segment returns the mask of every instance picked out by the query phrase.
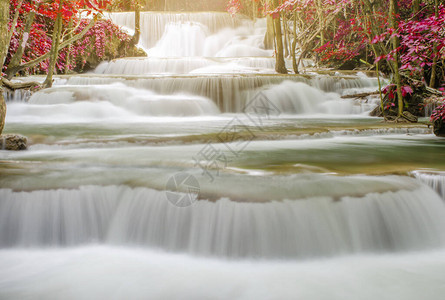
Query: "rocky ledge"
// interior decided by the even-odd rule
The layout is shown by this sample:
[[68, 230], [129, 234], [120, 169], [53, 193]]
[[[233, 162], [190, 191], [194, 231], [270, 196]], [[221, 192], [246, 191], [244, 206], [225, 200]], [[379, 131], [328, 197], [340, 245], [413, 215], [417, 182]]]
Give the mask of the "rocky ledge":
[[438, 120], [433, 122], [433, 131], [435, 135], [441, 137], [445, 137], [445, 124], [442, 120]]
[[28, 140], [27, 137], [21, 135], [13, 134], [3, 134], [5, 135], [0, 135], [0, 150], [6, 150], [15, 151], [26, 150], [27, 148], [27, 144]]

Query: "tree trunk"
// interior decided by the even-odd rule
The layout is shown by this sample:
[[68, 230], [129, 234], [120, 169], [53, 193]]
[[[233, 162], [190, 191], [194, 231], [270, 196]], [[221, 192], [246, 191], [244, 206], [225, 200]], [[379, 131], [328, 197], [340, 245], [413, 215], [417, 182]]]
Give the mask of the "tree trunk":
[[63, 23], [62, 16], [61, 8], [63, 4], [63, 0], [59, 0], [59, 9], [53, 31], [52, 40], [52, 46], [50, 52], [50, 60], [48, 69], [48, 73], [45, 81], [43, 84], [43, 88], [48, 88], [52, 86], [53, 77], [54, 71], [57, 61], [59, 52], [59, 48]]
[[[9, 45], [8, 35], [9, 7], [9, 2], [1, 0], [0, 3], [0, 70], [2, 70], [5, 59], [7, 54], [7, 50]], [[2, 132], [5, 124], [6, 108], [6, 104], [3, 95], [2, 83], [0, 81], [0, 135]]]
[[297, 28], [296, 30], [297, 22], [297, 12], [294, 12], [293, 21], [293, 35], [294, 37], [292, 42], [291, 53], [293, 69], [295, 74], [299, 74], [299, 67], [296, 60], [296, 55], [297, 37]]
[[420, 10], [420, 6], [421, 0], [412, 0], [413, 14], [414, 15], [416, 15]]
[[[17, 4], [16, 10], [14, 14], [13, 20], [11, 24], [10, 30], [8, 30], [8, 34], [7, 38], [6, 43], [5, 55], [7, 55], [9, 46], [18, 20], [20, 12], [20, 10], [24, 1], [22, 0]], [[4, 60], [1, 62], [4, 63]], [[9, 17], [8, 15], [8, 19], [9, 21]], [[5, 57], [6, 59], [6, 56]]]
[[274, 47], [274, 37], [273, 20], [271, 16], [267, 16], [266, 18], [267, 24], [267, 30], [264, 39], [264, 45], [266, 49], [273, 49]]
[[[369, 41], [376, 36], [381, 34], [377, 26], [376, 22], [372, 20], [371, 16], [377, 15], [371, 2], [368, 0], [363, 0], [364, 8], [363, 6], [364, 12], [364, 16], [369, 26], [368, 28], [371, 34], [367, 33]], [[370, 45], [372, 50], [374, 53], [375, 57], [379, 57], [383, 54], [387, 54], [387, 50], [384, 44], [380, 43]], [[386, 63], [389, 69], [394, 73], [395, 71], [393, 70], [394, 66], [390, 61], [386, 60], [381, 60]], [[365, 32], [369, 32], [366, 29]]]
[[141, 8], [138, 2], [136, 0], [135, 7], [135, 32], [133, 37], [133, 41], [134, 45], [137, 45], [139, 43], [141, 31], [141, 12]]
[[291, 54], [290, 53], [289, 47], [290, 47], [288, 35], [288, 26], [287, 22], [289, 21], [287, 19], [284, 15], [282, 21], [283, 25], [284, 37], [284, 56], [287, 57]]
[[[8, 68], [14, 68], [20, 65], [23, 54], [26, 47], [26, 45], [35, 17], [35, 12], [31, 11], [32, 12], [29, 12], [26, 19], [26, 23], [21, 40], [20, 41], [19, 46], [17, 50], [14, 54], [10, 61], [9, 60]], [[8, 74], [8, 79], [10, 79], [16, 74]]]
[[[66, 50], [65, 68], [64, 73], [67, 74], [70, 72], [71, 60], [72, 60], [71, 55], [71, 45], [69, 45], [67, 51]], [[68, 26], [69, 30], [72, 30], [73, 26], [73, 19], [71, 19]], [[68, 39], [72, 38], [72, 33], [69, 33], [67, 37]]]
[[[435, 42], [433, 46], [433, 51], [434, 55], [432, 67], [431, 76], [429, 85], [430, 87], [435, 88], [436, 80], [436, 73], [438, 57], [439, 53], [438, 52], [438, 46], [436, 42]], [[435, 17], [438, 18], [439, 16], [439, 7], [438, 0], [435, 0]]]
[[[398, 117], [402, 116], [403, 111], [404, 107], [404, 103], [401, 88], [401, 79], [399, 69], [399, 56], [397, 50], [399, 46], [400, 42], [398, 37], [394, 35], [391, 40], [392, 44], [392, 47], [394, 51], [394, 56], [393, 54], [394, 59], [393, 63], [394, 79], [397, 89], [398, 107]], [[398, 23], [396, 19], [396, 14], [398, 13], [398, 9], [396, 0], [390, 0], [390, 6], [389, 10], [390, 18], [390, 26], [396, 31], [398, 27]]]
[[257, 19], [258, 13], [258, 7], [259, 3], [254, 1], [252, 3], [252, 19], [255, 21]]
[[[321, 0], [317, 0], [317, 11], [319, 18], [319, 26], [320, 28], [324, 28], [324, 24], [323, 11], [322, 12], [323, 8], [322, 5]], [[321, 46], [325, 44], [324, 33], [322, 29], [320, 32], [320, 44]]]
[[[283, 74], [287, 74], [288, 72], [285, 65], [284, 54], [283, 40], [281, 26], [281, 19], [279, 15], [278, 17], [274, 19], [275, 36], [276, 46], [276, 62], [275, 69], [278, 73]], [[279, 5], [279, 0], [273, 0], [273, 7], [274, 9], [278, 7]]]

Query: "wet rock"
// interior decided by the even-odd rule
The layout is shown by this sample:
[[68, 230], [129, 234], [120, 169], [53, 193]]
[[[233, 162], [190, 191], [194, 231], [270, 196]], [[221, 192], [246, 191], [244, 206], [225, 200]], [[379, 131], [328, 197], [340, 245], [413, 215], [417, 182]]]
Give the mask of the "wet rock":
[[[418, 121], [418, 117], [414, 115], [410, 112], [408, 111], [404, 111], [401, 117], [398, 117], [397, 114], [392, 112], [390, 113], [385, 114], [384, 119], [385, 117], [385, 121], [389, 122], [406, 123], [417, 123]], [[370, 116], [383, 117], [381, 108], [382, 107], [378, 106], [370, 113]]]
[[434, 121], [433, 126], [433, 131], [435, 135], [441, 137], [445, 137], [445, 125], [443, 121], [441, 120], [437, 120], [439, 121]]
[[382, 110], [380, 105], [378, 105], [378, 106], [374, 108], [375, 109], [371, 111], [369, 115], [372, 116], [376, 117], [380, 117], [384, 116], [382, 114]]
[[27, 149], [27, 137], [21, 135], [15, 134], [3, 134], [5, 135], [0, 135], [0, 149], [3, 150], [18, 151]]
[[402, 117], [409, 121], [409, 122], [413, 123], [417, 123], [418, 121], [418, 117], [414, 115], [408, 111], [404, 111], [402, 114]]

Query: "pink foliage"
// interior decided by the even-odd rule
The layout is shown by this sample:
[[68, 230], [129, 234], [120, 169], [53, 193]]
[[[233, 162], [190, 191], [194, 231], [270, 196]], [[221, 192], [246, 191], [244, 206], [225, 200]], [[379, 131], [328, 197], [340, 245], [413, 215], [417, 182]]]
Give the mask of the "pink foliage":
[[440, 121], [444, 122], [445, 120], [445, 103], [436, 108], [433, 112], [431, 116], [431, 122]]
[[402, 69], [410, 70], [413, 73], [423, 74], [422, 73], [425, 67], [429, 67], [432, 65], [435, 54], [434, 48], [437, 47], [438, 53], [438, 59], [445, 59], [445, 53], [444, 48], [445, 46], [445, 7], [441, 6], [438, 19], [434, 15], [420, 20], [412, 20], [400, 23], [399, 28], [401, 42], [401, 46], [400, 50], [401, 54]]

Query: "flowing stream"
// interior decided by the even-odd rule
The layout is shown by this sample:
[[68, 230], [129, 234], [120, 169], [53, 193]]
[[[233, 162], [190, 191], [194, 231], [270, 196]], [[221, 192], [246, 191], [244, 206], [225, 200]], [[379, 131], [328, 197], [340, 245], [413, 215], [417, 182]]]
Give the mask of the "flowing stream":
[[[421, 299], [440, 299], [445, 293], [445, 145], [426, 125], [388, 125], [368, 114], [378, 103], [378, 97], [372, 96], [359, 100], [341, 98], [347, 94], [377, 91], [377, 79], [360, 72], [328, 72], [323, 75], [311, 70], [311, 61], [304, 61], [305, 76], [275, 74], [272, 50], [264, 49], [262, 42], [266, 26], [264, 19], [255, 22], [221, 13], [142, 13], [142, 38], [140, 46], [147, 50], [148, 58], [126, 58], [103, 63], [91, 74], [58, 76], [53, 87], [31, 95], [22, 93], [8, 95], [8, 108], [5, 132], [29, 136], [30, 148], [22, 152], [0, 151], [0, 299]], [[130, 13], [109, 14], [112, 20], [130, 31], [134, 29], [134, 15]]]

